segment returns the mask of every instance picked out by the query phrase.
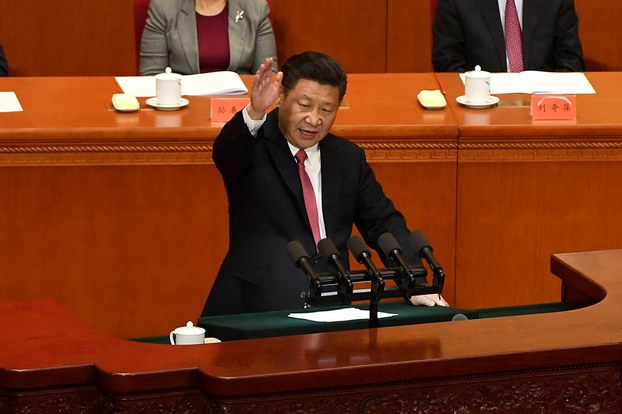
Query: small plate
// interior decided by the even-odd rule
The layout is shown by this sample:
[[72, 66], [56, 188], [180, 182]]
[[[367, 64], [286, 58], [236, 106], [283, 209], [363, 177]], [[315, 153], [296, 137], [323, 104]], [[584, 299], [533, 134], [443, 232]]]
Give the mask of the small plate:
[[491, 95], [487, 101], [486, 102], [478, 103], [471, 103], [467, 102], [466, 95], [463, 95], [456, 98], [456, 101], [461, 104], [467, 107], [472, 108], [487, 108], [495, 105], [499, 103], [499, 98]]
[[185, 98], [180, 98], [180, 100], [178, 104], [168, 105], [163, 105], [159, 103], [155, 97], [151, 97], [153, 98], [148, 98], [146, 101], [147, 104], [152, 107], [159, 110], [176, 110], [184, 107], [188, 105], [189, 104], [189, 100]]

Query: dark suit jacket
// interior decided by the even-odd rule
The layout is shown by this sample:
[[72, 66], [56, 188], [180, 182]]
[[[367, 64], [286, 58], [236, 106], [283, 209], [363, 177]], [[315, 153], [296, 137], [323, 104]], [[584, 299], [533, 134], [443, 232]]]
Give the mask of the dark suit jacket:
[[2, 46], [0, 43], [0, 76], [8, 76], [8, 65], [7, 60]]
[[[504, 35], [497, 0], [439, 0], [433, 25], [433, 64], [436, 71], [441, 72], [473, 70], [476, 65], [480, 65], [483, 70], [494, 72], [506, 72], [507, 68]], [[578, 21], [573, 0], [523, 0], [523, 24], [522, 37], [524, 70], [563, 71], [581, 71], [585, 70], [581, 44], [578, 35]]]
[[[300, 308], [305, 304], [300, 293], [310, 288], [306, 275], [291, 262], [286, 250], [287, 242], [299, 240], [311, 257], [317, 272], [332, 271], [331, 267], [315, 253], [313, 237], [307, 216], [296, 162], [278, 125], [278, 109], [271, 112], [255, 138], [250, 134], [240, 111], [226, 124], [214, 143], [213, 158], [223, 178], [229, 202], [229, 250], [222, 264], [203, 311], [203, 315], [213, 315]], [[404, 218], [385, 195], [366, 160], [364, 150], [345, 139], [329, 134], [320, 142], [323, 210], [327, 235], [339, 249], [344, 265], [348, 265], [347, 241], [355, 224], [370, 247], [377, 248], [377, 239], [384, 232], [391, 232], [407, 253], [407, 260], [415, 265], [421, 263], [408, 244], [408, 231]]]

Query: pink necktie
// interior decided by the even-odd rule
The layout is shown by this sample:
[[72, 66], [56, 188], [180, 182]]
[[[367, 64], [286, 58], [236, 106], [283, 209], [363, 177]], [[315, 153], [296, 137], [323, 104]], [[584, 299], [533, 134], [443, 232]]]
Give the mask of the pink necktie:
[[305, 204], [316, 247], [318, 242], [320, 241], [320, 232], [318, 212], [316, 200], [314, 191], [309, 177], [305, 170], [304, 165], [307, 155], [304, 150], [299, 150], [295, 156], [298, 162], [298, 169], [302, 185]]
[[506, 0], [505, 21], [505, 33], [506, 49], [508, 56], [510, 67], [510, 72], [519, 72], [523, 71], [522, 36], [516, 6], [514, 0]]

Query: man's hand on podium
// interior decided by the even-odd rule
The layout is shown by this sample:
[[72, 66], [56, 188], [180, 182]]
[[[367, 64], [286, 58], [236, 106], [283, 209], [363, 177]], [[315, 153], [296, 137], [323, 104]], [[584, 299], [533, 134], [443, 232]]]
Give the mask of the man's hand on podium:
[[439, 294], [428, 294], [426, 295], [419, 295], [410, 297], [410, 301], [413, 305], [420, 306], [430, 306], [428, 307], [437, 306], [450, 306]]

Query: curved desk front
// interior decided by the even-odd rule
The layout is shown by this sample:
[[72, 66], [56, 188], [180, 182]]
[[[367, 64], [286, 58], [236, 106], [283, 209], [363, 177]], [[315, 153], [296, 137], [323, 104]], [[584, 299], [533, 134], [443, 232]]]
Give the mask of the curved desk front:
[[622, 327], [622, 250], [555, 255], [552, 259], [552, 271], [563, 280], [565, 303], [574, 310], [550, 313], [477, 319], [453, 323], [434, 323], [264, 338], [193, 346], [172, 346], [141, 343], [112, 338], [83, 322], [66, 309], [53, 301], [36, 301], [5, 304], [0, 307], [0, 412], [153, 412], [365, 412], [384, 413], [407, 412], [480, 412], [484, 410], [503, 412], [621, 412], [620, 373]]

